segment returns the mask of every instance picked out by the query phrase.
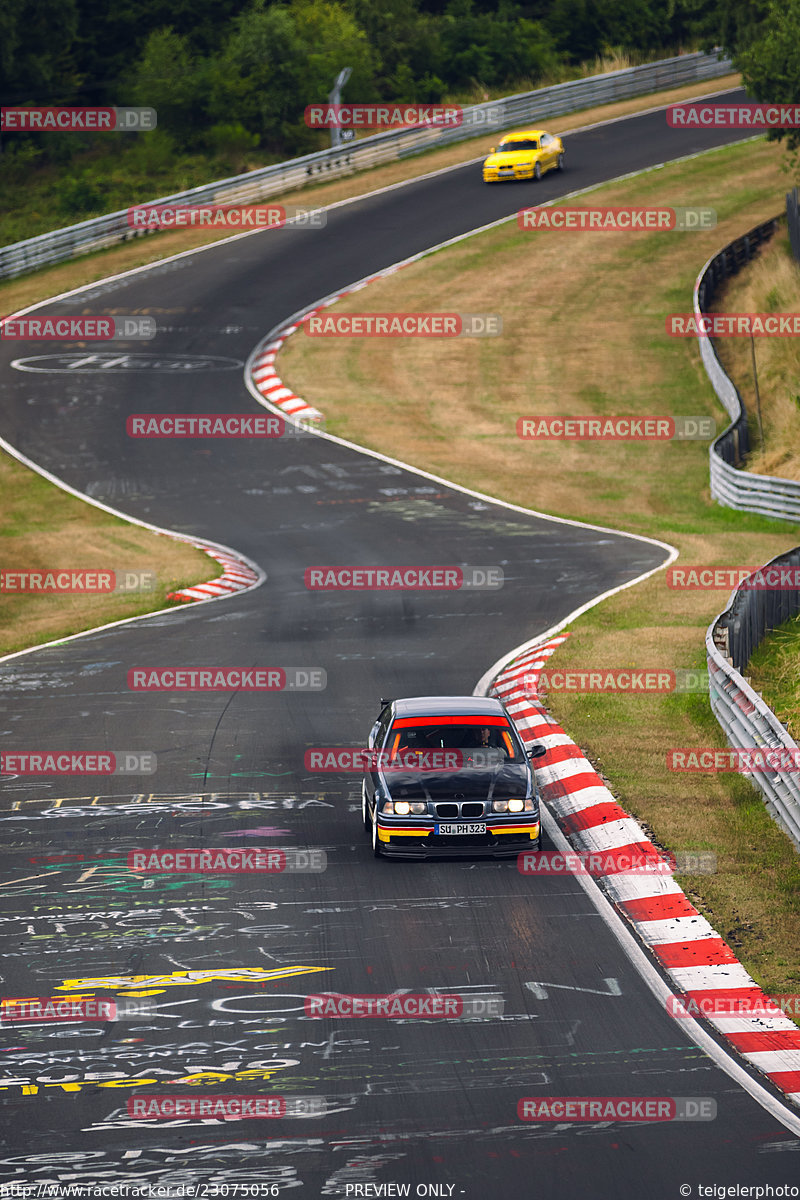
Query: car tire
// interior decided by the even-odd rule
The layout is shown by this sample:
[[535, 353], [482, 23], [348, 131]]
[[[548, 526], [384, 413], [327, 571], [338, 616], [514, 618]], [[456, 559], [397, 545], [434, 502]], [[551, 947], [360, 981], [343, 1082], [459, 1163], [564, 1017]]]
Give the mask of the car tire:
[[563, 171], [564, 167], [564, 153], [560, 153], [557, 158], [557, 171]]
[[541, 168], [541, 164], [537, 161], [534, 166], [533, 179], [538, 182], [541, 178], [542, 173]]
[[366, 792], [365, 781], [362, 780], [362, 786], [361, 790], [362, 798], [362, 819], [365, 832], [370, 832], [372, 823], [369, 815], [366, 797]]
[[381, 844], [378, 838], [377, 804], [375, 807], [374, 817], [371, 823], [372, 837], [372, 844], [373, 854], [375, 858], [380, 858], [382, 855]]

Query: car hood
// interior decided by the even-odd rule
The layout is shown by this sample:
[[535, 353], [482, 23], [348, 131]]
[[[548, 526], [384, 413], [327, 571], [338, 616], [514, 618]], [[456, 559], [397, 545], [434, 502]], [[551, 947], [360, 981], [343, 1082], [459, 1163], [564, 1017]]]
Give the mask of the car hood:
[[522, 162], [529, 162], [531, 158], [541, 153], [540, 150], [518, 150], [499, 152], [489, 155], [485, 161], [484, 166], [513, 166]]
[[393, 770], [381, 772], [385, 787], [393, 799], [478, 800], [524, 797], [528, 794], [528, 767], [523, 764], [506, 764], [501, 766], [441, 771], [429, 770], [397, 771]]

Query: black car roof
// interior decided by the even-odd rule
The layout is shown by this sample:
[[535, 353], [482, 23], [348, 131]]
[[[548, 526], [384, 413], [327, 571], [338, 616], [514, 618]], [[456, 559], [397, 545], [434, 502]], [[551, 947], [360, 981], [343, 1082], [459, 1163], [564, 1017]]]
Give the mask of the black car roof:
[[419, 696], [394, 700], [395, 717], [484, 715], [503, 716], [507, 715], [500, 701], [491, 697], [461, 696]]

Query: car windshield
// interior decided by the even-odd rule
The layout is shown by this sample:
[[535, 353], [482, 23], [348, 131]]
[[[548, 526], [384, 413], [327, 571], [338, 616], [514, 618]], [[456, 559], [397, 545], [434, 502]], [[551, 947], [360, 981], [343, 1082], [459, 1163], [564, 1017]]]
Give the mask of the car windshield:
[[[490, 717], [483, 725], [480, 718], [468, 719], [462, 724], [455, 717], [446, 723], [442, 722], [405, 719], [394, 723], [386, 744], [389, 759], [401, 754], [405, 760], [409, 754], [441, 750], [463, 751], [463, 761], [466, 766], [470, 757], [474, 758], [476, 765], [488, 766], [504, 762], [522, 762], [523, 758], [505, 721]], [[492, 752], [470, 756], [470, 751]]]
[[520, 139], [500, 142], [499, 152], [507, 152], [520, 150], [539, 149], [539, 142], [535, 139]]

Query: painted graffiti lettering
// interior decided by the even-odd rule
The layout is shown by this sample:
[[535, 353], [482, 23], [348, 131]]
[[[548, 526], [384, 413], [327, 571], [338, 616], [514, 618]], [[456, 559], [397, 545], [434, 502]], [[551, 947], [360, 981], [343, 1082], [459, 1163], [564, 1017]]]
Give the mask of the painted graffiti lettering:
[[56, 991], [107, 989], [127, 991], [131, 989], [181, 987], [220, 981], [261, 983], [303, 974], [320, 972], [331, 968], [307, 966], [289, 966], [271, 969], [257, 968], [221, 968], [203, 971], [181, 971], [160, 975], [115, 975], [67, 979], [58, 987]]

